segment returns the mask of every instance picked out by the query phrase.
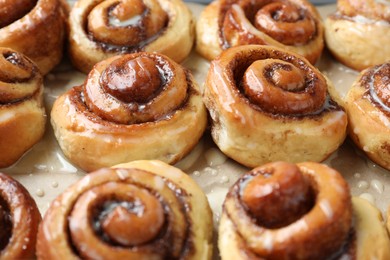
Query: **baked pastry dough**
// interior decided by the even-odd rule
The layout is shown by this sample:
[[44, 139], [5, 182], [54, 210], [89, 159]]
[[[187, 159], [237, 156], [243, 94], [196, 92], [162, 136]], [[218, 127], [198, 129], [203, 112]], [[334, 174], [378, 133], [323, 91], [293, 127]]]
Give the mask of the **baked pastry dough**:
[[390, 86], [390, 62], [372, 67], [362, 71], [354, 83], [345, 97], [349, 123], [349, 135], [358, 147], [365, 152], [368, 157], [383, 167], [390, 170], [390, 143], [389, 139], [390, 131], [390, 99], [388, 95]]
[[23, 259], [34, 259], [35, 255], [35, 251], [36, 237], [39, 223], [41, 219], [40, 213], [34, 200], [25, 188], [17, 181], [3, 173], [0, 173], [0, 254], [0, 258], [4, 260]]
[[197, 23], [197, 36], [196, 49], [203, 56], [210, 60], [214, 59], [225, 49], [235, 46], [251, 44], [271, 45], [298, 53], [304, 56], [313, 64], [318, 60], [324, 47], [323, 32], [323, 25], [319, 13], [309, 1], [303, 0], [261, 0], [257, 1], [239, 0], [215, 0], [203, 10]]
[[183, 172], [176, 168], [159, 161], [134, 161], [134, 162], [118, 165], [111, 169], [105, 168], [89, 174], [78, 182], [73, 185], [53, 201], [45, 216], [38, 233], [37, 254], [39, 259], [65, 259], [84, 258], [117, 259], [211, 259], [212, 249], [212, 214], [206, 197], [196, 182]]
[[385, 1], [367, 0], [339, 0], [337, 3], [337, 12], [328, 16], [325, 22], [325, 38], [327, 46], [333, 55], [341, 62], [347, 66], [357, 70], [362, 70], [369, 67], [383, 63], [390, 59], [390, 7], [389, 3]]
[[29, 149], [40, 140], [44, 133], [46, 120], [45, 111], [43, 104], [43, 80], [38, 68], [32, 61], [22, 54], [10, 49], [0, 47], [0, 152], [0, 168], [8, 167], [14, 163]]
[[207, 114], [197, 85], [189, 71], [185, 70], [178, 64], [167, 57], [159, 54], [143, 53], [112, 57], [97, 64], [90, 73], [84, 85], [75, 87], [55, 100], [51, 114], [52, 123], [56, 137], [63, 152], [74, 164], [87, 171], [91, 171], [103, 167], [139, 159], [157, 159], [173, 164], [182, 158], [196, 145], [203, 134], [207, 121]]
[[309, 162], [294, 164], [283, 162], [275, 162], [258, 167], [243, 175], [231, 188], [224, 202], [223, 211], [219, 227], [219, 247], [222, 260], [235, 259], [367, 259], [390, 259], [390, 241], [380, 216], [380, 211], [363, 199], [355, 198], [351, 201], [348, 184], [337, 171], [323, 164]]
[[205, 83], [204, 101], [210, 113], [212, 121], [212, 137], [222, 152], [243, 165], [250, 167], [255, 167], [264, 163], [279, 160], [292, 162], [307, 161], [322, 161], [340, 146], [346, 136], [347, 116], [331, 83], [320, 72], [301, 56], [271, 46], [247, 45], [228, 49], [217, 59], [212, 62]]
[[11, 48], [26, 55], [36, 63], [42, 74], [47, 74], [53, 67], [59, 63], [62, 57], [65, 35], [65, 30], [68, 8], [66, 1], [62, 0], [2, 0], [0, 3], [0, 46]]
[[121, 53], [132, 53], [140, 51], [163, 53], [177, 62], [181, 62], [190, 53], [194, 41], [195, 31], [194, 18], [188, 7], [180, 0], [81, 0], [75, 3], [70, 15], [70, 44], [69, 49], [72, 61], [76, 68], [87, 74], [97, 62]]

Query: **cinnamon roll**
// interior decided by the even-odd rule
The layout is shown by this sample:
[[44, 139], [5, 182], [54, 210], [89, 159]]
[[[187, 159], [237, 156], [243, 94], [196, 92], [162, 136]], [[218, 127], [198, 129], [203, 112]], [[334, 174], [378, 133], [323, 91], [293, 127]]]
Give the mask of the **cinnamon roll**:
[[42, 138], [45, 128], [46, 116], [43, 104], [43, 80], [38, 68], [31, 60], [22, 54], [11, 49], [0, 47], [0, 151], [0, 168], [8, 167], [14, 163], [29, 149]]
[[210, 113], [212, 121], [212, 137], [222, 152], [243, 165], [250, 167], [255, 167], [264, 163], [279, 160], [294, 162], [305, 161], [322, 161], [340, 146], [346, 135], [347, 117], [340, 100], [330, 81], [325, 78], [322, 74], [305, 59], [299, 55], [270, 46], [247, 45], [228, 49], [217, 59], [212, 62], [205, 83], [204, 101]]
[[85, 73], [89, 72], [96, 63], [114, 55], [143, 51], [150, 52], [157, 52], [168, 56], [177, 62], [181, 62], [190, 52], [193, 45], [195, 30], [193, 15], [187, 6], [180, 0], [83, 0], [76, 2], [70, 14], [70, 55], [75, 67]]
[[59, 144], [65, 154], [74, 164], [87, 171], [139, 159], [157, 159], [172, 164], [178, 161], [196, 145], [203, 134], [207, 121], [207, 114], [197, 85], [191, 73], [167, 57], [160, 54], [142, 53], [138, 53], [112, 57], [97, 64], [89, 74], [84, 85], [75, 87], [61, 96], [55, 101], [51, 114], [52, 125]]
[[27, 190], [17, 181], [3, 173], [0, 173], [0, 255], [0, 259], [8, 260], [17, 259], [34, 259], [35, 253], [36, 236], [41, 216], [35, 202]]
[[369, 67], [383, 63], [390, 59], [390, 5], [388, 1], [366, 0], [339, 0], [337, 3], [337, 12], [329, 15], [325, 21], [325, 38], [327, 46], [336, 59], [347, 66], [357, 70], [362, 70]]
[[134, 161], [126, 164], [118, 165], [113, 169], [105, 168], [91, 173], [69, 188], [53, 201], [43, 220], [38, 233], [37, 254], [39, 259], [69, 259], [73, 258], [130, 259], [211, 259], [212, 247], [212, 217], [210, 208], [206, 197], [198, 185], [187, 175], [178, 169], [159, 161]]
[[313, 64], [318, 60], [322, 52], [324, 46], [323, 35], [323, 25], [319, 13], [309, 1], [303, 0], [262, 0], [258, 1], [240, 0], [215, 0], [207, 6], [201, 14], [197, 24], [197, 44], [196, 49], [203, 56], [210, 60], [214, 59], [224, 50], [234, 46], [253, 44], [269, 45], [274, 46], [301, 54]]
[[[223, 211], [219, 227], [219, 235], [218, 244], [222, 260], [233, 259], [358, 259], [390, 259], [390, 241], [380, 217], [379, 210], [363, 199], [354, 198], [351, 202], [348, 184], [337, 171], [323, 164], [309, 162], [294, 164], [283, 162], [273, 162], [256, 168], [245, 174], [233, 185], [228, 193], [223, 205]], [[367, 223], [372, 223], [372, 227]]]
[[389, 139], [390, 129], [390, 99], [388, 95], [390, 88], [390, 60], [389, 62], [369, 68], [361, 72], [345, 97], [349, 123], [349, 135], [356, 145], [365, 152], [368, 157], [383, 167], [390, 170], [390, 143]]
[[62, 57], [65, 35], [68, 7], [66, 1], [62, 0], [2, 0], [0, 3], [0, 46], [11, 48], [26, 55], [36, 63], [42, 74], [47, 74], [53, 67], [59, 63]]

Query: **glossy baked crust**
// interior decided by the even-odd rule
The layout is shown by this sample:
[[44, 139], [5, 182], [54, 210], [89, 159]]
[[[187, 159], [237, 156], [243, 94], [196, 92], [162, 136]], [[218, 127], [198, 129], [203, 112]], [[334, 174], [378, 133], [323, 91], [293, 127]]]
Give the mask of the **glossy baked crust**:
[[[275, 162], [255, 168], [241, 177], [229, 191], [223, 206], [223, 211], [219, 228], [219, 248], [223, 260], [232, 259], [379, 259], [387, 259], [390, 255], [390, 241], [380, 217], [379, 210], [362, 199], [355, 198], [351, 201], [348, 185], [339, 173], [325, 165], [309, 162], [294, 164], [282, 162]], [[372, 222], [372, 228], [367, 224]]]
[[222, 0], [215, 0], [203, 10], [197, 23], [197, 36], [196, 49], [203, 56], [210, 60], [214, 59], [225, 49], [235, 46], [253, 44], [269, 45], [274, 46], [301, 54], [313, 64], [318, 60], [322, 52], [324, 46], [323, 33], [323, 25], [319, 14], [315, 7], [308, 1], [304, 0], [292, 0], [284, 1], [276, 0], [270, 1]]
[[66, 31], [67, 12], [69, 7], [65, 0], [40, 0], [36, 1], [30, 0], [5, 0], [0, 2], [0, 15], [1, 19], [0, 26], [0, 46], [11, 48], [26, 55], [36, 63], [42, 74], [46, 74], [56, 65], [60, 62], [63, 54], [63, 49]]
[[336, 13], [329, 15], [325, 21], [325, 38], [327, 46], [335, 58], [347, 66], [359, 71], [375, 65], [383, 63], [390, 59], [390, 6], [383, 2], [371, 0], [344, 0], [342, 1], [338, 0], [338, 10]]
[[45, 216], [38, 234], [37, 253], [39, 259], [64, 259], [79, 258], [142, 259], [211, 259], [212, 249], [212, 215], [206, 196], [197, 184], [188, 175], [176, 168], [159, 161], [135, 161], [115, 166], [114, 169], [101, 169], [88, 175], [70, 187], [52, 203]]
[[34, 259], [35, 255], [35, 251], [36, 237], [41, 216], [34, 200], [25, 188], [17, 181], [3, 173], [0, 173], [0, 247], [0, 258], [5, 260], [22, 259]]
[[231, 48], [223, 53], [220, 57], [212, 62], [205, 83], [204, 101], [212, 119], [212, 136], [214, 141], [223, 153], [245, 166], [254, 167], [268, 162], [281, 160], [293, 162], [306, 161], [321, 161], [325, 159], [341, 145], [346, 136], [347, 116], [331, 83], [315, 68], [306, 60], [299, 55], [269, 46], [262, 46], [248, 45]]
[[389, 139], [390, 131], [389, 127], [390, 123], [390, 100], [388, 94], [390, 83], [390, 61], [367, 69], [361, 72], [351, 87], [345, 98], [346, 110], [348, 114], [349, 126], [349, 135], [357, 146], [372, 160], [386, 169], [390, 169], [390, 143]]
[[0, 168], [8, 167], [14, 163], [29, 149], [42, 138], [45, 128], [46, 116], [43, 104], [43, 80], [38, 68], [32, 61], [25, 56], [11, 49], [0, 47], [0, 151]]
[[139, 53], [113, 57], [99, 63], [94, 67], [84, 85], [75, 87], [58, 98], [54, 104], [51, 114], [52, 123], [56, 137], [62, 150], [72, 163], [86, 171], [95, 170], [99, 168], [139, 159], [157, 159], [173, 164], [186, 155], [198, 142], [206, 128], [207, 118], [206, 109], [203, 104], [201, 95], [191, 73], [167, 57], [159, 54]]
[[157, 52], [168, 56], [178, 63], [185, 59], [192, 49], [195, 35], [195, 27], [193, 15], [187, 6], [180, 0], [124, 0], [120, 1], [106, 0], [82, 0], [75, 3], [70, 15], [70, 29], [69, 50], [72, 61], [76, 68], [87, 74], [97, 62], [121, 53], [132, 53], [141, 51], [152, 52]]

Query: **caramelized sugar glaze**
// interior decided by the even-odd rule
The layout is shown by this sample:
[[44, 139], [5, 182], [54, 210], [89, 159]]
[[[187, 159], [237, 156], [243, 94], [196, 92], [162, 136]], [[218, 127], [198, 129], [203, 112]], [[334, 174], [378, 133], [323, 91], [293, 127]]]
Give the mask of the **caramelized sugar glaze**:
[[137, 53], [120, 56], [115, 56], [97, 64], [91, 72], [83, 85], [75, 87], [57, 99], [52, 110], [52, 124], [58, 141], [64, 153], [74, 164], [87, 171], [137, 159], [158, 159], [170, 163], [175, 163], [190, 151], [196, 144], [202, 136], [206, 126], [207, 116], [198, 87], [189, 71], [185, 70], [179, 65], [167, 57], [159, 54], [143, 53]]
[[15, 162], [29, 149], [40, 140], [44, 132], [46, 119], [43, 103], [43, 80], [38, 68], [32, 61], [22, 54], [11, 49], [0, 47], [0, 143], [0, 148], [2, 152], [0, 155], [0, 168], [11, 166]]
[[66, 1], [60, 0], [5, 0], [0, 2], [0, 15], [1, 19], [0, 26], [0, 46], [11, 48], [26, 55], [34, 61], [42, 73], [46, 74], [58, 64], [62, 58], [65, 35], [65, 24], [67, 19], [68, 7]]
[[305, 160], [318, 161], [324, 160], [329, 154], [336, 150], [345, 138], [347, 121], [346, 114], [343, 108], [339, 105], [340, 101], [328, 80], [301, 56], [272, 47], [249, 45], [231, 48], [212, 62], [205, 85], [204, 99], [213, 121], [212, 130], [213, 139], [222, 151], [230, 157], [242, 164], [251, 167], [267, 162], [278, 160], [299, 161]]
[[[336, 259], [335, 254], [340, 256], [342, 249], [347, 248], [347, 254], [354, 258], [354, 243], [349, 241], [351, 232], [352, 218], [352, 206], [347, 183], [342, 179], [341, 175], [325, 166], [313, 163], [292, 164], [281, 162], [274, 162], [254, 169], [240, 178], [230, 190], [224, 203], [223, 216], [220, 225], [220, 236], [227, 236], [228, 229], [232, 228], [237, 232], [232, 239], [220, 237], [219, 246], [222, 253], [222, 259], [228, 259], [229, 251], [223, 248], [227, 246], [231, 247], [236, 243], [238, 254], [248, 255], [242, 259], [247, 259], [251, 256], [256, 258], [285, 259]], [[229, 228], [225, 225], [229, 221]], [[269, 218], [272, 214], [275, 218]]]
[[0, 246], [0, 255], [1, 259], [33, 259], [35, 256], [35, 252], [36, 236], [41, 218], [40, 214], [35, 202], [25, 188], [15, 180], [3, 173], [0, 173]]
[[158, 52], [168, 56], [177, 62], [184, 60], [192, 49], [194, 38], [194, 27], [192, 14], [186, 5], [180, 0], [169, 1], [163, 0], [123, 0], [119, 1], [115, 0], [102, 0], [98, 1], [86, 0], [76, 2], [70, 14], [70, 53], [73, 63], [77, 68], [87, 74], [96, 63], [109, 57], [123, 53], [132, 53], [141, 51], [154, 52]]
[[158, 161], [136, 161], [131, 163], [115, 166], [115, 169], [101, 169], [88, 175], [69, 188], [54, 201], [45, 216], [38, 235], [39, 239], [37, 247], [39, 259], [66, 258], [72, 257], [95, 258], [136, 259], [210, 259], [212, 251], [211, 239], [212, 235], [212, 221], [211, 212], [206, 197], [194, 181], [184, 173], [173, 167]]
[[349, 133], [352, 139], [357, 145], [361, 149], [365, 152], [368, 157], [386, 169], [390, 169], [390, 144], [388, 140], [390, 121], [389, 119], [390, 115], [389, 99], [390, 87], [390, 63], [387, 62], [367, 69], [362, 71], [352, 86], [346, 97], [346, 106], [349, 117]]
[[223, 211], [219, 227], [219, 247], [222, 259], [370, 259], [387, 259], [390, 255], [390, 241], [379, 213], [371, 204], [361, 199], [355, 198], [351, 199], [348, 185], [339, 172], [323, 164], [308, 162], [294, 164], [283, 162], [273, 162], [255, 168], [241, 176], [230, 189], [223, 205]]
[[213, 2], [205, 9], [201, 15], [197, 25], [197, 49], [200, 54], [211, 60], [221, 53], [225, 49], [235, 46], [251, 44], [271, 45], [299, 53], [307, 58], [313, 65], [319, 58], [323, 48], [323, 29], [319, 14], [314, 7], [307, 1], [272, 1], [220, 0]]

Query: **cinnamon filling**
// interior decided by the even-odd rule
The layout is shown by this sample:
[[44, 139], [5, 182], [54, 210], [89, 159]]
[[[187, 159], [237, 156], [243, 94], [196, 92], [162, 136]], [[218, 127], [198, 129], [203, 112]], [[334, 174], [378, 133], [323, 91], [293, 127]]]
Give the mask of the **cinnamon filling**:
[[12, 218], [10, 214], [10, 210], [8, 204], [0, 197], [0, 247], [0, 251], [4, 249], [7, 246], [12, 235]]
[[9, 51], [4, 51], [0, 57], [0, 81], [8, 83], [25, 82], [29, 80], [34, 77], [36, 73], [36, 69], [32, 62], [26, 59], [20, 54], [15, 52]]
[[317, 77], [314, 73], [310, 73], [307, 69], [301, 67], [296, 64], [272, 58], [256, 60], [246, 68], [238, 85], [250, 102], [268, 113], [291, 115], [315, 114], [323, 108], [327, 97], [325, 80], [314, 79]]
[[365, 97], [370, 99], [372, 103], [387, 115], [390, 116], [390, 63], [386, 63], [384, 64], [375, 66], [366, 72], [361, 79], [359, 83], [367, 89]]
[[222, 3], [218, 24], [220, 29], [221, 46], [225, 49], [234, 45], [255, 44], [266, 44], [265, 40], [261, 37], [257, 36], [250, 27], [252, 26], [280, 43], [287, 45], [304, 45], [313, 39], [317, 33], [317, 25], [315, 19], [307, 9], [299, 7], [291, 3], [280, 1], [274, 1], [264, 4], [263, 2], [259, 3], [241, 0], [233, 3], [229, 1]]

